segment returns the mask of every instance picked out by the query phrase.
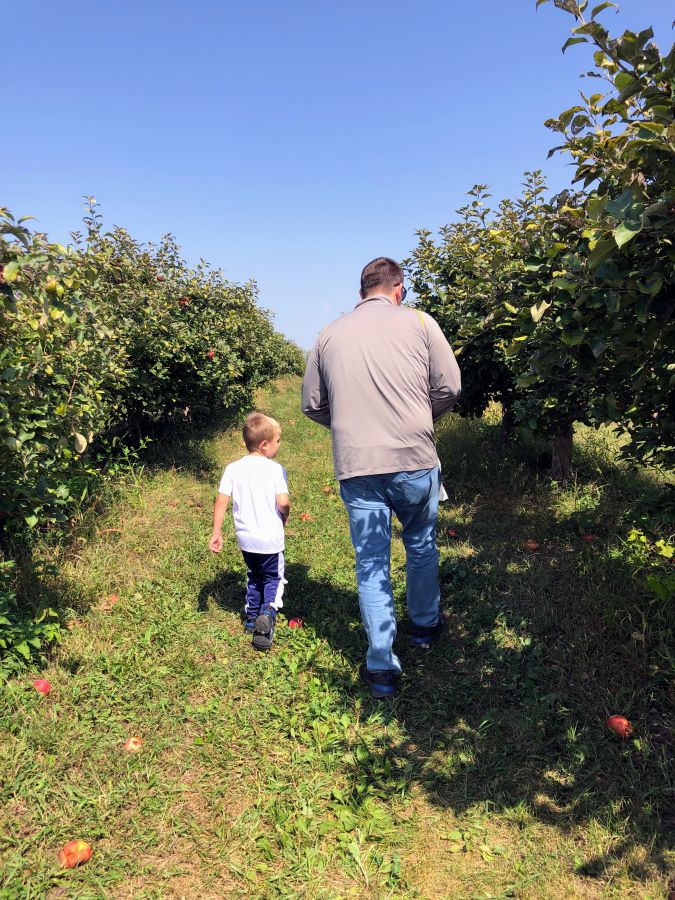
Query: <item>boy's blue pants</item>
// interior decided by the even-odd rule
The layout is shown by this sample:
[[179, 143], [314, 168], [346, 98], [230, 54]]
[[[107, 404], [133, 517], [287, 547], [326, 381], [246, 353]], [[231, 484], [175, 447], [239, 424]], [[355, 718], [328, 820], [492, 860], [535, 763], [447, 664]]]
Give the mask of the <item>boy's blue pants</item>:
[[253, 624], [258, 615], [264, 614], [269, 615], [274, 619], [278, 610], [283, 606], [282, 597], [285, 583], [284, 574], [284, 552], [268, 554], [255, 553], [242, 550], [242, 554], [247, 567], [247, 576], [248, 580], [245, 607], [246, 624]]

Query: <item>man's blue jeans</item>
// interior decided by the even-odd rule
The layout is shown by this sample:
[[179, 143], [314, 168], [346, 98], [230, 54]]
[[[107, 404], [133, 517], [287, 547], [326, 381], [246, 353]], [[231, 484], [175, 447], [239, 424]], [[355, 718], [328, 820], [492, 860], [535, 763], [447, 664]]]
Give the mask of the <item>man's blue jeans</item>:
[[436, 528], [440, 482], [440, 467], [431, 469], [354, 477], [340, 481], [340, 492], [349, 516], [351, 538], [356, 558], [356, 573], [361, 613], [368, 639], [367, 668], [371, 672], [387, 670], [401, 671], [400, 661], [393, 651], [396, 623], [390, 576], [391, 517], [392, 510], [401, 522], [406, 553], [406, 587], [408, 612], [414, 625], [434, 627], [438, 621], [440, 598]]

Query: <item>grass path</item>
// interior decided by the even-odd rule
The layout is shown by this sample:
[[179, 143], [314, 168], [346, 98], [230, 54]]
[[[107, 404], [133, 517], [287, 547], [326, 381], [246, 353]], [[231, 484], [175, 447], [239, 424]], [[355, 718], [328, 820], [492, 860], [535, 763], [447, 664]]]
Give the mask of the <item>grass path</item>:
[[[452, 620], [451, 638], [422, 662], [405, 651], [405, 617], [401, 616], [401, 646], [406, 675], [399, 700], [377, 704], [359, 686], [356, 673], [364, 652], [346, 518], [332, 476], [329, 435], [299, 415], [297, 381], [263, 392], [258, 404], [280, 420], [284, 429], [280, 460], [288, 471], [293, 509], [288, 528], [286, 606], [271, 654], [255, 654], [239, 623], [245, 572], [228, 519], [225, 550], [217, 559], [206, 550], [215, 485], [224, 464], [244, 453], [238, 428], [165, 454], [162, 464], [144, 473], [71, 549], [51, 551], [63, 574], [59, 587], [71, 610], [69, 632], [44, 675], [54, 686], [48, 699], [35, 694], [28, 678], [11, 681], [0, 700], [0, 898], [441, 897], [664, 897], [672, 858], [664, 831], [668, 813], [667, 672], [663, 630], [639, 620], [646, 608], [658, 626], [662, 613], [636, 592], [637, 552], [613, 533], [659, 497], [659, 485], [624, 477], [589, 444], [581, 457], [587, 479], [562, 490], [537, 477], [525, 458], [488, 452], [495, 426], [451, 421], [442, 440], [445, 480], [452, 499], [441, 511], [441, 573]], [[91, 841], [95, 854], [85, 866], [64, 873], [56, 859], [58, 848], [76, 836]], [[616, 741], [602, 725], [608, 711], [623, 711], [637, 724], [635, 741]], [[399, 605], [403, 598], [403, 554], [397, 537], [392, 563]], [[132, 734], [143, 738], [143, 751], [129, 756], [121, 747]], [[291, 631], [283, 622], [295, 614], [306, 617], [305, 628]], [[526, 537], [536, 537], [542, 549], [534, 555], [521, 549]], [[593, 523], [596, 543], [584, 544], [580, 533]], [[458, 539], [445, 536], [449, 524], [459, 529]]]

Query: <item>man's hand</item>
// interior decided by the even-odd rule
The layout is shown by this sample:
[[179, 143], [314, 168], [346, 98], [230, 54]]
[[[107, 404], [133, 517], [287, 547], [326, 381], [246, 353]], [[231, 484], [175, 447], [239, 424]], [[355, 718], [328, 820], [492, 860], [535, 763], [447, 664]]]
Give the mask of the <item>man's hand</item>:
[[212, 552], [216, 553], [220, 553], [223, 547], [223, 539], [222, 534], [213, 534], [209, 542], [209, 548]]

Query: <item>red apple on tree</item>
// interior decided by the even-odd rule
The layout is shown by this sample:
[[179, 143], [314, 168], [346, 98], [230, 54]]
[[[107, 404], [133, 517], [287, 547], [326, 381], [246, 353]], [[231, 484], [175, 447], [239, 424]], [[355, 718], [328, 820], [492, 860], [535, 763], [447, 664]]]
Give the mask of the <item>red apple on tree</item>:
[[209, 359], [213, 360], [215, 356], [215, 350], [211, 349], [206, 354]]

